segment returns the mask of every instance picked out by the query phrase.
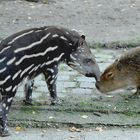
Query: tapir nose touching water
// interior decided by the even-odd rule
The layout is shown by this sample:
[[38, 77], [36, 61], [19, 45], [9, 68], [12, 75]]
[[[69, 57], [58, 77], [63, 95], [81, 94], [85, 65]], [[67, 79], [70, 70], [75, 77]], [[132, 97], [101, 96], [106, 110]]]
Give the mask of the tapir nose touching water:
[[135, 94], [135, 96], [138, 95], [140, 95], [140, 47], [137, 47], [130, 50], [129, 50], [125, 53], [122, 56], [109, 66], [107, 67], [103, 73], [100, 78], [100, 81], [96, 83], [96, 86], [99, 90], [100, 91], [104, 93], [108, 92], [121, 88], [131, 85], [136, 86], [137, 90]]
[[9, 134], [6, 125], [7, 121], [7, 117], [13, 98], [15, 95], [19, 84], [24, 78], [28, 77], [29, 81], [34, 78], [38, 75], [42, 73], [44, 74], [48, 88], [50, 92], [51, 97], [55, 100], [57, 96], [56, 91], [56, 86], [55, 82], [57, 78], [58, 66], [60, 62], [64, 62], [74, 69], [86, 76], [93, 77], [98, 81], [100, 74], [99, 68], [95, 60], [95, 59], [87, 45], [84, 35], [80, 36], [77, 32], [69, 30], [64, 28], [52, 26], [47, 26], [40, 28], [35, 28], [22, 31], [10, 36], [1, 42], [0, 47], [0, 90], [2, 95], [2, 99], [0, 102], [0, 136], [8, 136]]

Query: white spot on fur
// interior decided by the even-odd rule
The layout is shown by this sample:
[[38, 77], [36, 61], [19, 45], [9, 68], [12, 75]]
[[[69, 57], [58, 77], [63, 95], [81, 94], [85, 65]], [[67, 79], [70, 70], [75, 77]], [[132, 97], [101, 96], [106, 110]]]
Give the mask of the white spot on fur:
[[4, 102], [3, 105], [4, 109], [6, 106], [6, 104]]
[[58, 75], [57, 73], [55, 76], [55, 80], [58, 76]]
[[24, 70], [22, 72], [20, 75], [20, 78], [29, 70], [35, 65], [33, 63], [32, 65], [28, 67]]
[[[64, 54], [63, 52], [61, 55], [60, 53], [60, 56], [55, 58], [52, 60], [45, 63], [44, 63], [40, 66], [41, 68], [46, 65], [49, 65], [56, 61], [59, 61]], [[57, 68], [57, 65], [56, 66]], [[29, 74], [30, 74], [30, 73], [29, 72]]]
[[52, 77], [50, 76], [46, 79], [48, 80]]
[[6, 58], [7, 57], [5, 57], [1, 59], [0, 62], [0, 63], [4, 61]]
[[16, 91], [18, 86], [16, 85], [12, 90], [12, 92], [15, 92]]
[[44, 29], [46, 30], [50, 29], [48, 28], [48, 27]]
[[9, 65], [13, 63], [16, 59], [16, 57], [13, 58], [7, 62], [7, 65]]
[[0, 70], [0, 73], [3, 73], [6, 69], [6, 67], [4, 67], [4, 68]]
[[68, 32], [64, 32], [68, 35], [70, 33]]
[[35, 71], [39, 68], [41, 64], [39, 64], [39, 65], [35, 67], [34, 71]]
[[20, 69], [17, 73], [16, 72], [12, 78], [13, 81], [16, 77], [17, 79], [17, 77], [21, 72], [21, 71]]
[[11, 77], [11, 75], [9, 75], [4, 79], [6, 80], [0, 81], [0, 85], [2, 85], [8, 81]]
[[46, 65], [49, 65], [56, 61], [58, 62], [62, 57], [64, 54], [65, 53], [61, 53], [60, 56], [54, 58], [53, 60], [46, 62]]
[[41, 68], [46, 65], [46, 62], [45, 62], [39, 67]]
[[54, 83], [55, 79], [52, 79], [50, 83], [52, 85]]
[[6, 109], [7, 110], [10, 108], [7, 106]]
[[42, 32], [42, 30], [37, 30], [34, 32]]
[[51, 36], [54, 38], [60, 36], [57, 34], [55, 34]]
[[35, 66], [34, 68], [30, 70], [29, 74], [31, 74], [36, 68]]
[[8, 91], [7, 92], [11, 90], [12, 88], [12, 86], [10, 86], [4, 90]]
[[0, 55], [1, 54], [6, 50], [10, 48], [12, 46], [8, 46], [4, 48], [0, 51]]
[[60, 36], [60, 38], [67, 41], [67, 38], [63, 37], [65, 36]]
[[39, 64], [39, 65], [34, 67], [29, 73], [30, 74], [34, 71], [36, 71], [40, 66], [41, 68], [41, 64]]
[[8, 97], [7, 102], [11, 102], [13, 98], [11, 98], [13, 97], [9, 98]]

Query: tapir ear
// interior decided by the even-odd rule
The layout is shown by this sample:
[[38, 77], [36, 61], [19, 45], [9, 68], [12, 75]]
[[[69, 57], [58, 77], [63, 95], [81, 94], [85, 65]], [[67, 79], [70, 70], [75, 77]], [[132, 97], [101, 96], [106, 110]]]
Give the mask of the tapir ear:
[[81, 35], [81, 38], [85, 40], [85, 35]]

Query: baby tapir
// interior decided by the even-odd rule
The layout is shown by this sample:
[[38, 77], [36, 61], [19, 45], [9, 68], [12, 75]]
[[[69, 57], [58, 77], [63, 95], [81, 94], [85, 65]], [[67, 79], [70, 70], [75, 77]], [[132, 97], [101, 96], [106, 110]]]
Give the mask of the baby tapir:
[[128, 51], [122, 55], [119, 59], [115, 60], [115, 62], [108, 67], [107, 67], [103, 73], [100, 78], [100, 82], [98, 82], [97, 81], [96, 86], [99, 90], [100, 91], [104, 93], [130, 85], [133, 85], [137, 87], [137, 90], [135, 94], [133, 95], [140, 95], [140, 47], [136, 47]]
[[15, 95], [19, 84], [24, 78], [28, 77], [28, 79], [33, 79], [39, 74], [43, 73], [46, 79], [47, 84], [52, 98], [55, 100], [57, 96], [56, 91], [56, 86], [55, 82], [57, 78], [58, 66], [60, 62], [64, 62], [71, 67], [86, 76], [91, 77], [95, 77], [98, 82], [100, 74], [99, 68], [95, 60], [95, 59], [87, 45], [84, 35], [80, 36], [77, 32], [69, 30], [64, 28], [52, 26], [45, 26], [47, 27], [36, 28], [25, 30], [12, 35], [1, 42], [0, 47], [0, 88], [2, 99], [0, 102], [0, 136], [7, 136], [9, 135], [6, 124], [7, 124], [7, 117], [13, 98]]

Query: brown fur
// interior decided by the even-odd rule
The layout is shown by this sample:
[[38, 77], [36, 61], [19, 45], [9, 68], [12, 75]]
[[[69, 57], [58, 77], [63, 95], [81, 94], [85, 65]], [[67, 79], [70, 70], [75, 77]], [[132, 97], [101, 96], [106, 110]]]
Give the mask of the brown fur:
[[140, 47], [136, 47], [128, 51], [122, 55], [119, 59], [115, 60], [115, 62], [106, 68], [104, 72], [103, 73], [100, 78], [100, 82], [96, 83], [97, 88], [103, 93], [113, 91], [113, 90], [125, 87], [129, 85], [135, 85], [137, 87], [137, 91], [136, 94], [140, 94]]

